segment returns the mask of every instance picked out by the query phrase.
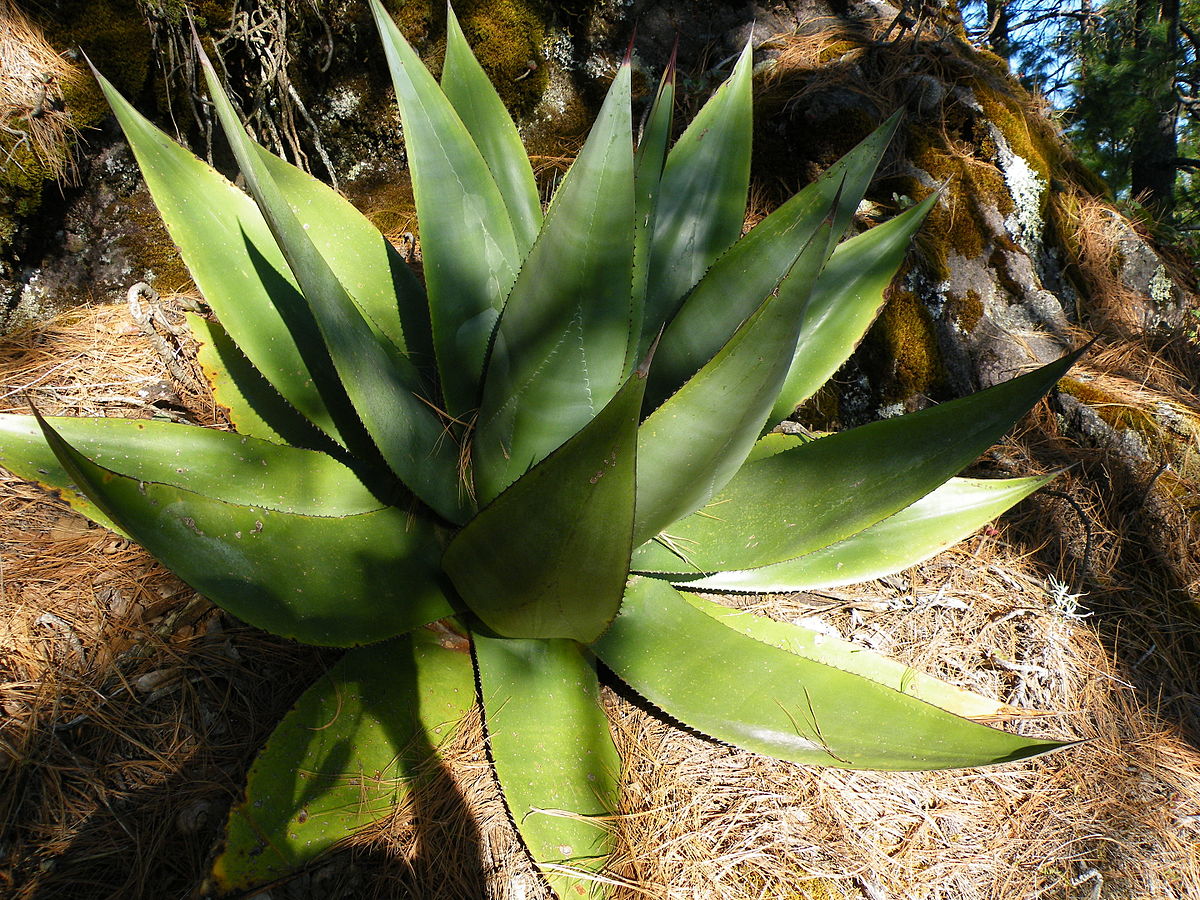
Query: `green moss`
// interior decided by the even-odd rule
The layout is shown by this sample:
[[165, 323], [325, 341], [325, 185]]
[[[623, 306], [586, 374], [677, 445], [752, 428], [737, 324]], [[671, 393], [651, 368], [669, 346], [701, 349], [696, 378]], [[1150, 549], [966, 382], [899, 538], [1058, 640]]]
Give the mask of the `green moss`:
[[973, 331], [983, 317], [984, 313], [984, 306], [982, 298], [976, 291], [968, 289], [963, 297], [951, 296], [948, 301], [948, 311], [953, 320], [959, 324], [963, 330], [969, 333]]
[[1057, 387], [1063, 393], [1073, 397], [1088, 406], [1107, 424], [1115, 430], [1131, 430], [1141, 435], [1153, 438], [1160, 438], [1164, 431], [1151, 414], [1121, 398], [1098, 387], [1092, 383], [1068, 377], [1060, 380]]
[[159, 291], [186, 291], [194, 288], [194, 283], [147, 190], [141, 190], [122, 200], [121, 214], [131, 225], [121, 237], [120, 244], [134, 265], [153, 272], [153, 284]]
[[944, 368], [938, 347], [931, 316], [917, 294], [911, 291], [892, 289], [889, 294], [887, 301], [867, 337], [874, 351], [873, 355], [888, 361], [893, 368], [890, 379], [891, 383], [885, 390], [885, 402], [904, 402], [917, 395], [933, 393], [935, 388], [944, 378]]
[[141, 93], [147, 83], [152, 63], [152, 36], [137, 0], [63, 0], [56, 5], [53, 19], [41, 22], [47, 37], [56, 48], [66, 52], [80, 47], [91, 60], [126, 96], [135, 97]]
[[547, 12], [540, 4], [524, 0], [470, 0], [459, 3], [456, 9], [465, 35], [481, 64], [509, 109], [517, 113], [529, 110], [540, 98], [546, 86], [548, 76], [541, 49], [546, 37]]

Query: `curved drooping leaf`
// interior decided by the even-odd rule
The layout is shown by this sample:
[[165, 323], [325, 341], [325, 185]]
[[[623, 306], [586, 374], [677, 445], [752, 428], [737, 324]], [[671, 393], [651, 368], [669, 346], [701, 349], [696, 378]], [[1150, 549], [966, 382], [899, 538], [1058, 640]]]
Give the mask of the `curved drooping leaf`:
[[875, 318], [884, 301], [884, 291], [895, 276], [914, 235], [941, 195], [935, 193], [912, 209], [839, 245], [817, 280], [805, 311], [805, 323], [800, 333], [793, 362], [767, 423], [770, 428], [789, 416], [833, 376], [857, 346]]
[[748, 569], [793, 559], [852, 536], [916, 502], [948, 480], [996, 441], [1055, 384], [1081, 353], [1077, 351], [1032, 372], [977, 393], [918, 412], [873, 423], [808, 442], [744, 466], [706, 508], [671, 525], [665, 532], [677, 552], [658, 542], [647, 543], [635, 552], [632, 568], [643, 571], [670, 571], [680, 568], [679, 557], [691, 558], [688, 571], [702, 558], [704, 572]]
[[239, 618], [261, 629], [316, 645], [344, 646], [385, 639], [454, 613], [439, 583], [439, 544], [430, 522], [412, 518], [393, 506], [344, 518], [309, 516], [228, 503], [168, 485], [142, 481], [103, 468], [77, 452], [42, 419], [44, 436], [69, 478], [107, 516], [188, 584]]
[[453, 106], [401, 34], [379, 0], [372, 0], [371, 8], [383, 41], [398, 100], [421, 234], [423, 265], [444, 402], [449, 415], [459, 417], [477, 407], [486, 351], [502, 303], [514, 283], [521, 261], [505, 201], [485, 160]]
[[748, 193], [752, 132], [752, 47], [748, 42], [730, 75], [699, 112], [668, 154], [658, 191], [649, 263], [649, 279], [637, 358], [646, 352], [662, 325], [672, 317], [682, 299], [716, 259], [737, 239], [743, 227]]
[[343, 449], [304, 417], [268, 382], [236, 345], [221, 325], [192, 312], [185, 312], [186, 324], [197, 345], [196, 360], [211, 390], [214, 404], [225, 411], [238, 433], [292, 446], [337, 453]]
[[986, 480], [954, 478], [910, 506], [845, 539], [805, 555], [758, 568], [719, 572], [698, 578], [685, 575], [671, 580], [690, 589], [723, 591], [784, 592], [828, 588], [882, 577], [920, 563], [963, 539], [1053, 479], [1049, 477]]
[[595, 639], [611, 621], [621, 601], [632, 548], [636, 475], [637, 427], [646, 375], [640, 369], [590, 423], [483, 509], [450, 541], [442, 565], [467, 605], [495, 632], [511, 637]]
[[620, 68], [586, 143], [557, 194], [555, 202], [505, 304], [489, 355], [473, 448], [475, 484], [481, 503], [487, 502], [591, 420], [623, 383], [632, 325], [631, 296], [633, 256], [634, 186], [630, 100], [630, 65]]
[[[641, 335], [648, 285], [650, 248], [653, 235], [658, 192], [673, 122], [676, 72], [676, 55], [674, 50], [662, 76], [637, 146], [634, 162], [635, 194], [635, 214], [633, 230], [634, 257], [633, 266], [631, 335]], [[626, 370], [635, 365], [640, 340], [630, 340], [625, 362]]]
[[[70, 445], [96, 464], [139, 481], [156, 482], [182, 488], [225, 502], [314, 516], [343, 516], [378, 510], [386, 504], [349, 468], [323, 453], [289, 447], [234, 433], [164, 421], [111, 418], [45, 417], [45, 421]], [[35, 416], [0, 414], [0, 464], [23, 477], [55, 490], [72, 490], [71, 480], [48, 445]]]
[[789, 365], [812, 278], [829, 255], [830, 226], [828, 222], [814, 233], [792, 267], [791, 273], [729, 340], [721, 351], [641, 424], [638, 434], [638, 484], [634, 538], [636, 547], [670, 524], [700, 508], [735, 475], [753, 446]]
[[[760, 222], [717, 259], [692, 290], [665, 329], [657, 351], [648, 392], [652, 404], [668, 396], [711, 359], [737, 327], [788, 274], [798, 254], [827, 217], [832, 220], [831, 235], [840, 237], [868, 186], [899, 120], [898, 113], [821, 176]], [[810, 328], [807, 304], [804, 330]], [[797, 277], [812, 277], [806, 271]]]
[[683, 597], [691, 605], [730, 628], [758, 641], [852, 674], [858, 675], [962, 717], [978, 719], [991, 719], [1018, 714], [1019, 710], [1004, 703], [935, 678], [859, 645], [801, 625], [778, 621], [748, 611], [731, 608], [693, 594], [683, 593]]
[[986, 765], [1022, 759], [1060, 747], [1065, 743], [1010, 734], [959, 717], [875, 681], [755, 640], [692, 606], [667, 583], [644, 577], [633, 580], [619, 615], [607, 632], [592, 645], [598, 657], [632, 688], [679, 721], [707, 735], [754, 752], [796, 762], [855, 769], [926, 770]]
[[264, 152], [247, 136], [207, 57], [197, 50], [215, 109], [247, 184], [303, 292], [349, 398], [376, 447], [393, 472], [425, 503], [449, 521], [461, 523], [468, 515], [468, 499], [460, 483], [458, 450], [432, 406], [420, 396], [420, 377], [414, 365], [361, 313], [340, 279], [313, 243], [263, 158]]
[[195, 282], [231, 337], [269, 382], [310, 421], [332, 437], [344, 443], [340, 430], [349, 408], [317, 328], [306, 308], [294, 279], [266, 223], [252, 199], [141, 116], [98, 72], [96, 77], [130, 144], [154, 201]]
[[561, 898], [601, 896], [601, 889], [585, 875], [602, 867], [613, 843], [607, 819], [615, 810], [620, 763], [600, 700], [594, 662], [574, 640], [504, 640], [475, 635], [474, 647], [489, 744], [496, 774], [514, 821], [529, 852]]
[[441, 81], [441, 88], [466, 127], [493, 176], [506, 206], [516, 242], [517, 257], [522, 259], [533, 245], [542, 224], [542, 212], [539, 195], [531, 166], [515, 125], [499, 96], [469, 47], [452, 7], [448, 3], [446, 49]]
[[211, 886], [220, 894], [248, 891], [308, 865], [349, 834], [387, 815], [415, 789], [414, 779], [430, 775], [437, 749], [454, 731], [454, 726], [476, 702], [472, 657], [466, 649], [444, 649], [431, 631], [420, 629], [385, 643], [352, 649], [302, 696], [275, 729], [250, 769], [244, 798], [230, 810], [223, 846], [212, 867]]

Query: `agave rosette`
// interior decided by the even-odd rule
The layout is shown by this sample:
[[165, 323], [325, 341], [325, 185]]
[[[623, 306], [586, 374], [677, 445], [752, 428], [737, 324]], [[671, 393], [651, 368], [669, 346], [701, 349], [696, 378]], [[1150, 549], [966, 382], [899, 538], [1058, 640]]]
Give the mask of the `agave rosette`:
[[435, 81], [376, 0], [371, 1], [396, 86], [419, 220], [425, 283], [418, 280], [379, 232], [336, 192], [250, 141], [206, 61], [209, 90], [249, 191], [248, 195], [161, 133], [100, 79], [166, 223], [216, 319], [188, 314], [217, 401], [229, 409], [236, 433], [151, 421], [14, 416], [0, 418], [0, 464], [59, 491], [83, 514], [136, 540], [198, 590], [244, 621], [302, 642], [351, 648], [282, 721], [251, 770], [245, 799], [233, 809], [211, 882], [220, 893], [254, 888], [309, 862], [348, 832], [388, 812], [414, 773], [477, 702], [482, 705], [494, 769], [523, 842], [560, 895], [604, 892], [594, 873], [608, 854], [620, 766], [600, 699], [597, 662], [671, 717], [715, 739], [800, 764], [919, 770], [1017, 761], [1062, 745], [982, 725], [1006, 708], [849, 644], [721, 606], [695, 591], [795, 591], [858, 581], [903, 569], [953, 544], [1042, 485], [1046, 479], [977, 480], [955, 477], [1056, 383], [1073, 356], [959, 401], [813, 440], [769, 432], [842, 365], [878, 311], [884, 289], [935, 197], [838, 245], [895, 127], [894, 117], [813, 184], [742, 235], [750, 168], [751, 49], [671, 148], [673, 79], [668, 69], [634, 150], [629, 62], [619, 68], [587, 142], [544, 211], [517, 131], [450, 14], [442, 80]]

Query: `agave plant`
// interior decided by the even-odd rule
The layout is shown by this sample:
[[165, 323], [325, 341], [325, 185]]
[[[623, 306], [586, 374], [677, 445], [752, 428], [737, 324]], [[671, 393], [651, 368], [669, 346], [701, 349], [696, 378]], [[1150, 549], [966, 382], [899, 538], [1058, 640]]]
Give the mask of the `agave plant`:
[[446, 56], [439, 85], [376, 0], [371, 0], [396, 88], [420, 226], [423, 284], [370, 223], [333, 190], [264, 150], [247, 136], [206, 59], [209, 91], [250, 195], [166, 137], [100, 78], [157, 204], [215, 319], [189, 315], [203, 367], [236, 432], [143, 420], [8, 416], [0, 422], [0, 463], [59, 492], [86, 516], [137, 541], [199, 591], [247, 623], [307, 643], [351, 648], [284, 718], [251, 768], [245, 799], [233, 808], [210, 881], [218, 893], [250, 889], [305, 865], [347, 833], [387, 813], [463, 716], [480, 704], [496, 776], [524, 845], [561, 896], [599, 893], [621, 767], [599, 697], [602, 679], [617, 679], [671, 717], [716, 740], [797, 763], [857, 768], [928, 769], [1010, 762], [1062, 746], [982, 725], [1006, 708], [847, 643], [720, 605], [699, 592], [783, 592], [845, 584], [900, 570], [957, 541], [1039, 487], [1046, 479], [977, 480], [953, 477], [999, 437], [1065, 372], [1073, 356], [959, 401], [814, 440], [771, 431], [840, 367], [871, 322], [911, 237], [937, 197], [838, 245], [896, 126], [895, 116], [819, 179], [743, 235], [751, 138], [751, 48], [671, 148], [673, 86], [668, 66], [634, 150], [629, 60], [618, 69], [588, 140], [544, 211], [515, 126], [449, 13]]

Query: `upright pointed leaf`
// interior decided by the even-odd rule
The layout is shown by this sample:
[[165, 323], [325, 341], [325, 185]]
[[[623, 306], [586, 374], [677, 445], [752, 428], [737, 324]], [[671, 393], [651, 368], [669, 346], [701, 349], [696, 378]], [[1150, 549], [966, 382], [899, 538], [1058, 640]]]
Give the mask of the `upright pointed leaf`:
[[637, 372], [591, 423], [487, 506], [456, 535], [447, 549], [443, 566], [466, 603], [491, 628], [501, 635], [521, 637], [593, 639], [606, 627], [616, 613], [624, 588], [632, 545], [636, 471], [637, 425], [644, 386], [644, 371]]
[[318, 330], [304, 304], [295, 281], [263, 217], [251, 199], [141, 116], [102, 76], [96, 77], [128, 140], [160, 214], [200, 290], [228, 333], [263, 376], [303, 415], [330, 436], [343, 441], [339, 430], [349, 409]]
[[1063, 742], [1030, 738], [1000, 731], [954, 715], [877, 682], [758, 641], [728, 627], [688, 603], [668, 583], [642, 577], [633, 581], [614, 625], [592, 646], [598, 657], [637, 692], [686, 725], [712, 737], [758, 753], [795, 762], [853, 769], [926, 770], [986, 765], [1022, 759], [1064, 746]]
[[518, 258], [523, 258], [532, 247], [542, 223], [540, 198], [530, 163], [515, 125], [495, 89], [469, 48], [453, 9], [447, 4], [447, 43], [441, 82], [441, 88], [466, 127], [493, 176], [503, 198], [514, 233]]
[[444, 401], [450, 414], [458, 417], [477, 407], [485, 354], [502, 303], [512, 286], [522, 261], [507, 208], [493, 175], [462, 120], [378, 0], [371, 0], [371, 8], [382, 37], [398, 100], [421, 234], [424, 270]]
[[[990, 480], [954, 479], [899, 512], [847, 538], [803, 556], [758, 568], [721, 572], [694, 580], [685, 575], [678, 579], [691, 589], [721, 591], [788, 592], [833, 587], [886, 576], [917, 564], [954, 545], [1050, 481], [1050, 477]], [[691, 558], [693, 566], [699, 559]]]
[[414, 779], [431, 773], [437, 750], [475, 701], [474, 671], [468, 650], [443, 648], [431, 631], [420, 629], [395, 640], [351, 650], [304, 694], [276, 728], [250, 769], [244, 798], [231, 809], [221, 851], [212, 866], [211, 885], [220, 894], [249, 891], [305, 867], [353, 832], [385, 817], [421, 784]]
[[884, 292], [902, 262], [913, 237], [940, 196], [935, 193], [912, 209], [840, 245], [819, 277], [806, 308], [805, 324], [800, 334], [792, 364], [767, 424], [771, 427], [789, 416], [833, 376], [857, 346], [875, 318], [884, 301]]
[[752, 128], [752, 48], [748, 42], [731, 75], [695, 117], [668, 155], [659, 190], [649, 265], [649, 285], [638, 355], [646, 350], [661, 327], [673, 315], [684, 295], [698, 282], [705, 271], [739, 236], [744, 221], [749, 181]]
[[[576, 642], [563, 640], [500, 640], [477, 635], [474, 640], [477, 668], [491, 754], [497, 776], [514, 821], [529, 852], [561, 898], [600, 897], [604, 891], [585, 875], [602, 867], [613, 843], [607, 819], [615, 810], [620, 763], [600, 700], [593, 660]], [[586, 874], [573, 877], [572, 870]]]
[[623, 383], [632, 322], [631, 297], [633, 255], [630, 237], [634, 218], [634, 193], [629, 64], [619, 71], [585, 145], [561, 189], [505, 305], [490, 353], [474, 443], [475, 481], [481, 502], [487, 502], [592, 419]]
[[200, 58], [216, 111], [246, 181], [304, 294], [351, 402], [388, 466], [423, 501], [447, 520], [461, 523], [467, 516], [467, 497], [459, 482], [457, 448], [428, 402], [419, 397], [420, 380], [416, 370], [359, 311], [348, 292], [314, 245], [262, 157], [260, 149], [247, 136], [206, 57]]
[[454, 613], [439, 584], [438, 543], [432, 525], [392, 507], [345, 517], [308, 516], [222, 502], [172, 486], [141, 481], [96, 465], [71, 447], [43, 420], [44, 436], [70, 479], [103, 513], [119, 523], [129, 535], [187, 583], [236, 616], [257, 627], [311, 644], [343, 646], [385, 639]]
[[907, 507], [939, 487], [995, 442], [1053, 386], [1083, 351], [1077, 351], [1039, 369], [986, 390], [915, 413], [870, 424], [815, 440], [746, 465], [705, 510], [672, 524], [665, 530], [678, 553], [656, 542], [638, 548], [633, 568], [650, 571], [679, 569], [679, 553], [694, 561], [703, 558], [706, 572], [753, 568], [800, 556], [849, 537]]
[[752, 448], [788, 367], [801, 320], [801, 312], [815, 276], [828, 255], [830, 231], [828, 221], [811, 239], [780, 286], [734, 334], [716, 356], [645, 420], [638, 432], [638, 490], [634, 541], [638, 546], [677, 519], [698, 510], [735, 475]]
[[[898, 122], [898, 113], [822, 175], [758, 224], [715, 262], [693, 289], [667, 327], [660, 342], [648, 392], [653, 402], [671, 394], [715, 355], [727, 339], [789, 272], [798, 253], [828, 216], [832, 221], [831, 233], [836, 239], [843, 233], [872, 178]], [[817, 284], [838, 285], [849, 273], [839, 273], [839, 279], [830, 282], [822, 273]], [[804, 320], [809, 320], [807, 305]]]

